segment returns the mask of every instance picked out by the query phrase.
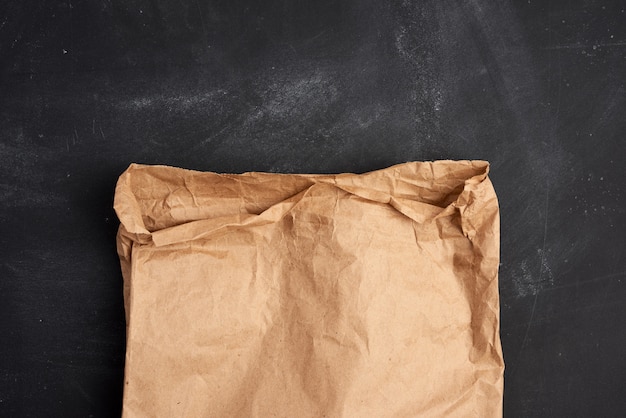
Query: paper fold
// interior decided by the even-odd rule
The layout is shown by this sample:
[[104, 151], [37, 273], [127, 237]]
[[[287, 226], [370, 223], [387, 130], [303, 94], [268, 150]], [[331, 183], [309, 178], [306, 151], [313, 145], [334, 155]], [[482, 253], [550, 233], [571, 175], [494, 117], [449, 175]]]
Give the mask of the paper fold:
[[[215, 231], [241, 226], [255, 225], [275, 221], [287, 212], [310, 188], [320, 184], [330, 184], [353, 195], [370, 201], [387, 204], [415, 222], [422, 223], [450, 214], [455, 210], [459, 210], [462, 216], [473, 201], [472, 196], [488, 176], [489, 164], [482, 161], [469, 161], [460, 168], [454, 169], [458, 165], [450, 161], [439, 161], [432, 163], [408, 163], [365, 174], [317, 175], [291, 175], [297, 179], [287, 186], [294, 188], [285, 194], [284, 189], [270, 187], [270, 197], [263, 196], [262, 202], [248, 202], [247, 206], [265, 208], [259, 214], [251, 212], [240, 205], [230, 205], [230, 212], [214, 217], [210, 207], [204, 207], [194, 196], [202, 182], [193, 181], [194, 187], [188, 187], [188, 178], [217, 177], [222, 179], [222, 188], [215, 188], [216, 196], [240, 187], [240, 183], [255, 184], [251, 180], [258, 177], [258, 183], [273, 182], [280, 183], [281, 175], [262, 173], [245, 173], [239, 177], [175, 169], [178, 181], [188, 194], [179, 197], [178, 204], [189, 212], [205, 215], [206, 219], [185, 219], [186, 213], [173, 217], [167, 201], [171, 194], [160, 193], [156, 199], [151, 194], [137, 193], [141, 185], [133, 186], [133, 177], [148, 168], [153, 180], [162, 180], [172, 171], [172, 167], [133, 164], [122, 174], [117, 186], [114, 206], [124, 230], [123, 234], [136, 242], [145, 244], [151, 241], [158, 246], [205, 237]], [[172, 225], [150, 232], [143, 221], [145, 217], [154, 218], [157, 225]], [[434, 185], [442, 176], [447, 176], [447, 183]], [[181, 188], [169, 186], [167, 190], [173, 194]]]

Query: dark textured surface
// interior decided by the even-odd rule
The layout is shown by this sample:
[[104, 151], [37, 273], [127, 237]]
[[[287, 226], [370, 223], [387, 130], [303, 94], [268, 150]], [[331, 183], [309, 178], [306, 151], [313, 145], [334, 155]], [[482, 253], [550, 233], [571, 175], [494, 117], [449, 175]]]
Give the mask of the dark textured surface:
[[209, 171], [362, 172], [409, 160], [486, 159], [492, 163], [491, 177], [499, 196], [502, 216], [501, 331], [506, 363], [505, 417], [621, 416], [626, 408], [626, 304], [626, 185], [626, 87], [626, 3], [614, 1], [424, 1], [420, 2], [336, 1], [77, 1], [68, 1], [7, 1], [0, 8], [0, 416], [117, 416], [121, 407], [125, 331], [119, 268], [113, 243], [118, 222], [111, 208], [115, 180], [130, 162], [166, 164]]

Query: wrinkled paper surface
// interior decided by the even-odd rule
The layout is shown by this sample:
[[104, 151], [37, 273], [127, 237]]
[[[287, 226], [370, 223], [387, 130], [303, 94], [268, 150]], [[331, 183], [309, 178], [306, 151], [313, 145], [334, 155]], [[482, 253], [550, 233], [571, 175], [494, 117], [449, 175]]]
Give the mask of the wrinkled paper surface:
[[132, 165], [121, 175], [116, 188], [115, 209], [121, 222], [117, 243], [123, 272], [127, 331], [123, 416], [128, 417], [402, 417], [424, 416], [493, 417], [502, 416], [503, 362], [499, 333], [498, 265], [499, 261], [499, 212], [495, 192], [487, 176], [489, 167], [484, 161], [409, 162], [366, 174], [308, 175], [249, 173], [238, 175], [199, 172], [163, 166]]

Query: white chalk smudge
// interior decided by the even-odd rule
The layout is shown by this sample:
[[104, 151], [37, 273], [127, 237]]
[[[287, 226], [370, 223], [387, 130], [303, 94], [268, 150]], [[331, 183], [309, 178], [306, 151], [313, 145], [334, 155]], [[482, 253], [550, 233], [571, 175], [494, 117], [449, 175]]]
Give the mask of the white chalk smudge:
[[554, 275], [548, 261], [545, 251], [540, 248], [536, 250], [540, 263], [540, 272], [533, 272], [532, 266], [536, 266], [536, 260], [532, 260], [526, 259], [521, 262], [518, 269], [512, 273], [514, 285], [518, 296], [523, 297], [531, 295], [535, 295], [547, 288], [554, 286]]
[[228, 94], [227, 90], [221, 89], [195, 94], [163, 95], [156, 95], [144, 97], [138, 97], [123, 101], [118, 104], [118, 108], [125, 110], [138, 111], [150, 110], [151, 108], [166, 107], [172, 110], [177, 110], [186, 111], [198, 106], [204, 105]]
[[257, 92], [262, 102], [252, 110], [245, 121], [245, 125], [249, 126], [261, 122], [270, 122], [283, 123], [288, 120], [299, 119], [306, 119], [318, 112], [322, 111], [338, 99], [339, 93], [333, 75], [318, 69], [308, 74], [300, 75], [295, 77], [289, 74], [271, 74], [277, 80], [267, 85], [263, 85]]

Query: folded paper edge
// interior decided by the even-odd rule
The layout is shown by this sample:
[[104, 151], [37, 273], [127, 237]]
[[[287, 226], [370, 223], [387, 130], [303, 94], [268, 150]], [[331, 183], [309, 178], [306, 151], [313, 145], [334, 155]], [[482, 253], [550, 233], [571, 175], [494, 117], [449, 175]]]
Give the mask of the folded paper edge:
[[[444, 216], [448, 216], [458, 209], [462, 212], [468, 204], [472, 191], [477, 189], [484, 180], [488, 179], [489, 163], [481, 160], [442, 160], [431, 162], [409, 162], [395, 165], [385, 168], [360, 174], [349, 173], [337, 174], [283, 174], [259, 172], [248, 172], [241, 174], [219, 174], [158, 165], [145, 165], [132, 163], [120, 177], [116, 187], [114, 207], [121, 224], [119, 234], [128, 237], [133, 241], [142, 244], [166, 245], [204, 237], [217, 229], [218, 219], [198, 219], [150, 232], [143, 221], [141, 209], [132, 188], [132, 179], [140, 170], [148, 174], [152, 171], [166, 169], [175, 172], [202, 176], [206, 174], [218, 175], [236, 179], [241, 178], [278, 179], [284, 176], [302, 177], [314, 182], [308, 188], [320, 183], [330, 184], [344, 191], [370, 201], [387, 204], [415, 222], [421, 223]], [[430, 180], [433, 184], [443, 176], [434, 172], [436, 168], [449, 168], [460, 167], [473, 170], [469, 178], [455, 178], [464, 189], [457, 195], [453, 196], [454, 200], [443, 208], [424, 201], [415, 201], [394, 195], [394, 184], [388, 185], [388, 189], [368, 186], [373, 183], [378, 186], [391, 176], [398, 180], [411, 183], [411, 176], [428, 167], [432, 172]], [[232, 227], [267, 221], [264, 213], [281, 204], [282, 200], [275, 203], [259, 215], [239, 216], [229, 216], [221, 220]], [[428, 215], [416, 211], [412, 206], [420, 206], [421, 212], [427, 209]], [[204, 233], [197, 233], [201, 224], [207, 227]], [[413, 183], [418, 188], [426, 189], [425, 185], [419, 186]], [[471, 234], [469, 227], [464, 233]], [[302, 195], [302, 189], [295, 195]]]
[[135, 242], [146, 243], [150, 240], [151, 234], [146, 228], [141, 216], [141, 210], [132, 189], [132, 172], [138, 167], [142, 166], [138, 164], [132, 163], [119, 178], [115, 188], [114, 205], [114, 209], [120, 221], [122, 228], [119, 233], [130, 238]]

